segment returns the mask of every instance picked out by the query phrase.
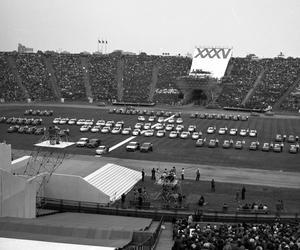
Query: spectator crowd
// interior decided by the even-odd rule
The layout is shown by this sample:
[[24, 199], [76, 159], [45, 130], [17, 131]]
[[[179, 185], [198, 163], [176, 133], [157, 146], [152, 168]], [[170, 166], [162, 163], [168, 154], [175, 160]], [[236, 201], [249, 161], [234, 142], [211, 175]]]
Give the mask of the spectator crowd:
[[274, 222], [270, 224], [263, 223], [255, 224], [250, 223], [230, 224], [215, 224], [199, 223], [193, 222], [193, 217], [190, 215], [188, 219], [178, 219], [173, 221], [173, 238], [174, 242], [172, 250], [198, 250], [202, 249], [223, 250], [241, 249], [256, 250], [296, 250], [300, 249], [300, 223], [288, 223]]
[[[54, 100], [53, 78], [50, 71], [45, 65], [43, 56], [47, 56], [53, 68], [55, 83], [60, 91], [63, 98], [74, 101], [87, 101], [87, 85], [90, 85], [92, 97], [96, 101], [112, 102], [117, 101], [142, 103], [151, 102], [169, 104], [179, 104], [183, 95], [176, 85], [176, 79], [181, 76], [187, 76], [192, 62], [191, 58], [179, 56], [159, 56], [142, 54], [138, 55], [125, 55], [113, 53], [107, 55], [73, 54], [49, 52], [42, 52], [25, 54], [12, 52], [8, 53], [0, 52], [0, 83], [1, 97], [8, 101], [24, 101], [24, 94], [21, 90], [19, 78], [32, 99], [37, 101]], [[222, 107], [226, 106], [263, 109], [275, 105], [280, 99], [280, 108], [288, 110], [300, 110], [300, 82], [300, 58], [292, 58], [255, 59], [247, 58], [231, 58], [226, 74], [221, 83], [222, 90], [217, 99], [217, 103]], [[12, 70], [8, 58], [12, 58], [15, 62], [17, 73]], [[83, 56], [87, 60], [82, 60]]]

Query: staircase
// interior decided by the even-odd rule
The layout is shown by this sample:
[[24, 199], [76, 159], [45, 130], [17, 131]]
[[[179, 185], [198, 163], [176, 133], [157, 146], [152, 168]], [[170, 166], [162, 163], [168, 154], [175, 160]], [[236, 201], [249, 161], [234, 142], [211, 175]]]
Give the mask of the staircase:
[[150, 87], [149, 100], [148, 98], [149, 102], [153, 102], [153, 99], [155, 92], [158, 79], [158, 73], [159, 69], [157, 65], [154, 65], [152, 71], [152, 81]]
[[15, 59], [11, 56], [10, 55], [7, 57], [9, 66], [19, 87], [22, 91], [26, 99], [30, 99], [30, 96], [27, 90], [24, 85], [23, 86], [22, 80], [18, 72]]
[[122, 101], [123, 99], [123, 93], [124, 89], [123, 82], [124, 66], [124, 59], [120, 59], [118, 62], [117, 67], [117, 93], [118, 101]]
[[91, 88], [89, 75], [88, 66], [88, 61], [87, 57], [83, 56], [80, 57], [81, 63], [83, 74], [84, 83], [86, 95], [87, 99], [93, 98], [92, 90]]
[[250, 98], [251, 100], [251, 98], [255, 92], [256, 89], [259, 84], [260, 84], [265, 72], [265, 70], [263, 69], [258, 76], [252, 88], [250, 89], [245, 97], [242, 102], [242, 105], [245, 106], [245, 105]]
[[43, 62], [46, 67], [47, 73], [49, 76], [50, 81], [50, 85], [54, 94], [55, 98], [60, 100], [61, 98], [61, 92], [57, 84], [57, 80], [56, 78], [54, 69], [51, 62], [49, 58], [43, 54], [42, 55], [42, 60]]
[[110, 197], [110, 201], [114, 201], [120, 198], [123, 193], [128, 193], [136, 183], [140, 180], [142, 176], [140, 172], [124, 167], [117, 165], [109, 163], [84, 178], [86, 181]]
[[278, 110], [280, 107], [280, 106], [282, 103], [289, 95], [295, 88], [299, 83], [300, 85], [300, 74], [297, 79], [285, 92], [278, 100], [274, 105], [273, 108], [274, 110]]

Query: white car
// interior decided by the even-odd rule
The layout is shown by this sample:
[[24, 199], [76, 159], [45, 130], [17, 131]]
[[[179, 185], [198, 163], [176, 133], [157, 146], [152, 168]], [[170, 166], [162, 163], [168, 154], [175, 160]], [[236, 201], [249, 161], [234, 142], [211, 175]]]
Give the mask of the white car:
[[237, 135], [238, 129], [236, 128], [231, 128], [229, 132], [230, 135]]
[[113, 134], [117, 134], [121, 133], [121, 129], [122, 131], [121, 127], [117, 126], [118, 127], [114, 127], [111, 132]]
[[156, 134], [156, 137], [164, 137], [165, 135], [165, 131], [163, 130], [158, 130]]
[[104, 145], [100, 145], [96, 150], [96, 154], [98, 155], [102, 155], [108, 153], [108, 147], [107, 147]]
[[91, 126], [89, 125], [82, 125], [80, 128], [80, 132], [88, 132], [90, 130]]
[[144, 132], [144, 136], [149, 137], [153, 136], [154, 134], [154, 130], [147, 130], [145, 131]]
[[89, 141], [89, 139], [87, 138], [81, 138], [76, 142], [76, 146], [79, 147], [85, 147]]
[[251, 137], [256, 137], [257, 135], [257, 130], [250, 130], [249, 135]]
[[190, 133], [187, 131], [183, 131], [182, 133], [181, 131], [180, 138], [185, 139], [189, 137]]
[[124, 121], [120, 120], [122, 121], [118, 121], [115, 125], [116, 126], [122, 126], [120, 127], [124, 126]]
[[176, 131], [171, 131], [169, 134], [169, 138], [177, 138], [178, 134]]
[[158, 123], [157, 125], [156, 123], [155, 130], [160, 130], [164, 129], [164, 125], [160, 123]]
[[59, 122], [60, 125], [64, 125], [68, 123], [69, 119], [70, 118], [62, 118]]
[[189, 125], [188, 130], [190, 132], [195, 132], [196, 130], [196, 126], [194, 125]]
[[89, 130], [93, 133], [96, 133], [100, 131], [101, 127], [99, 126], [94, 126]]
[[141, 129], [143, 127], [143, 123], [136, 123], [134, 127], [136, 129]]
[[168, 118], [168, 123], [174, 123], [175, 121], [175, 119], [174, 118], [170, 118], [169, 120]]
[[208, 134], [212, 134], [215, 133], [216, 128], [211, 126], [209, 128], [208, 126], [207, 132]]
[[104, 126], [101, 130], [101, 134], [102, 133], [106, 134], [110, 132], [110, 127], [105, 126], [105, 128]]
[[149, 122], [154, 122], [155, 120], [155, 116], [150, 116], [148, 119]]
[[62, 118], [56, 118], [53, 120], [53, 124], [59, 124], [59, 123], [61, 119]]
[[140, 146], [141, 145], [137, 142], [132, 141], [130, 142], [129, 143], [126, 147], [126, 150], [129, 151], [134, 151], [139, 150]]
[[132, 135], [136, 136], [140, 135], [141, 131], [140, 129], [135, 129], [132, 131]]
[[80, 126], [85, 125], [85, 119], [79, 119], [78, 121], [77, 119], [76, 125]]
[[85, 125], [90, 125], [91, 127], [94, 123], [94, 120], [85, 120]]
[[151, 129], [151, 123], [145, 123], [143, 127], [144, 130], [148, 130]]
[[143, 116], [138, 116], [138, 121], [145, 121], [145, 117]]
[[105, 126], [106, 123], [105, 120], [98, 120], [96, 123], [97, 126]]
[[159, 117], [157, 121], [159, 122], [157, 123], [163, 123], [165, 119], [163, 118], [165, 117]]
[[169, 131], [173, 130], [174, 126], [174, 124], [167, 124], [166, 128], [164, 129], [167, 131]]
[[196, 140], [200, 138], [201, 135], [202, 137], [202, 132], [193, 132], [192, 135], [192, 139]]
[[110, 121], [106, 121], [105, 126], [110, 127], [111, 127], [116, 123], [112, 120], [108, 120]]
[[239, 136], [247, 136], [248, 132], [249, 131], [245, 129], [241, 129], [239, 134], [241, 135]]
[[76, 118], [73, 118], [68, 121], [68, 125], [75, 125], [77, 120]]
[[176, 126], [175, 130], [179, 132], [183, 131], [184, 127], [185, 126], [180, 124]]
[[181, 118], [177, 118], [176, 121], [177, 124], [182, 124], [183, 123], [183, 119]]
[[131, 131], [131, 128], [129, 127], [127, 127], [125, 128], [121, 131], [122, 136], [123, 135], [129, 135]]
[[221, 135], [225, 135], [227, 131], [227, 128], [225, 127], [221, 128], [219, 128], [218, 134]]

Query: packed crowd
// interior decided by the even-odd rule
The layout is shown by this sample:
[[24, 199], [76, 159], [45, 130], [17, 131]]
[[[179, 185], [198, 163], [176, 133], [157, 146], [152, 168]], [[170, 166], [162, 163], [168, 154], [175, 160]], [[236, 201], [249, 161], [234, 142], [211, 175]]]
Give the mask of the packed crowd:
[[[83, 64], [82, 55], [74, 54], [60, 54], [54, 53], [46, 53], [53, 67], [57, 86], [61, 93], [62, 97], [68, 100], [87, 100], [86, 91], [86, 83], [91, 86], [92, 95], [95, 101], [112, 102], [116, 100], [120, 101], [145, 103], [150, 102], [169, 104], [179, 104], [182, 98], [182, 94], [176, 85], [176, 79], [181, 76], [187, 76], [192, 62], [191, 58], [186, 57], [142, 55], [124, 55], [120, 54], [100, 55], [85, 55], [87, 63]], [[296, 83], [300, 76], [300, 58], [286, 58], [264, 59], [238, 58], [231, 58], [229, 65], [230, 71], [222, 81], [223, 89], [216, 101], [222, 107], [227, 106], [253, 108], [265, 108], [273, 105], [286, 93], [291, 92], [281, 104], [281, 109], [300, 110], [300, 85]], [[43, 62], [43, 52], [28, 54], [0, 53], [0, 82], [1, 96], [7, 101], [15, 101], [24, 99], [18, 79], [11, 69], [7, 60], [8, 55], [14, 58], [18, 73], [24, 86], [33, 100], [49, 100], [53, 99], [52, 83], [49, 79], [51, 75]], [[248, 100], [245, 99], [250, 90], [254, 91]], [[259, 75], [261, 81], [257, 81]], [[157, 83], [155, 80], [157, 75]]]
[[54, 98], [53, 92], [49, 83], [49, 76], [44, 65], [42, 61], [41, 54], [37, 53], [38, 54], [29, 53], [31, 54], [17, 54], [16, 61], [16, 65], [23, 84], [28, 91], [29, 95], [32, 100], [36, 100], [40, 101], [45, 100], [53, 100]]
[[24, 96], [21, 90], [16, 82], [16, 80], [9, 67], [7, 59], [7, 55], [0, 53], [0, 98], [9, 101], [13, 102], [23, 100]]
[[55, 71], [55, 75], [57, 80], [58, 85], [61, 90], [61, 96], [66, 99], [71, 100], [86, 100], [86, 96], [83, 75], [83, 70], [80, 60], [80, 55], [66, 54], [61, 54], [53, 53], [50, 58]]
[[270, 250], [295, 250], [300, 249], [300, 224], [294, 223], [293, 224], [276, 222], [269, 224], [252, 224], [248, 223], [236, 224], [220, 224], [216, 225], [193, 222], [193, 217], [191, 216], [187, 219], [178, 219], [174, 221], [173, 232], [173, 238], [174, 242], [172, 250], [201, 249], [216, 249], [225, 250], [238, 249], [261, 250], [267, 249]]
[[222, 92], [218, 98], [218, 103], [222, 106], [229, 106], [240, 107], [244, 99], [249, 91], [253, 86], [258, 76], [262, 70], [262, 66], [260, 65], [258, 61], [242, 58], [232, 58], [230, 62], [233, 66], [229, 76], [223, 79], [224, 87]]
[[125, 64], [123, 75], [123, 86], [124, 90], [123, 95], [123, 101], [128, 102], [144, 103], [149, 101], [150, 88], [152, 87], [152, 72], [154, 65], [156, 61], [156, 58], [151, 56], [125, 56], [124, 59]]
[[87, 59], [89, 59], [89, 69], [90, 83], [92, 90], [94, 99], [97, 101], [106, 101], [111, 102], [114, 100], [118, 100], [117, 91], [117, 68], [118, 58], [115, 56], [100, 56], [91, 56]]

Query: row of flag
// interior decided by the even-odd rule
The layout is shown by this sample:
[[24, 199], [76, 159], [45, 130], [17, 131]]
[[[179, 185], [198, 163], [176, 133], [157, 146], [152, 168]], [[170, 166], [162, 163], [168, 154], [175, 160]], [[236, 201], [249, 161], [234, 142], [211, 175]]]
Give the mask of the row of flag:
[[98, 38], [98, 43], [101, 44], [108, 44], [107, 39], [106, 41], [102, 40], [99, 40]]

